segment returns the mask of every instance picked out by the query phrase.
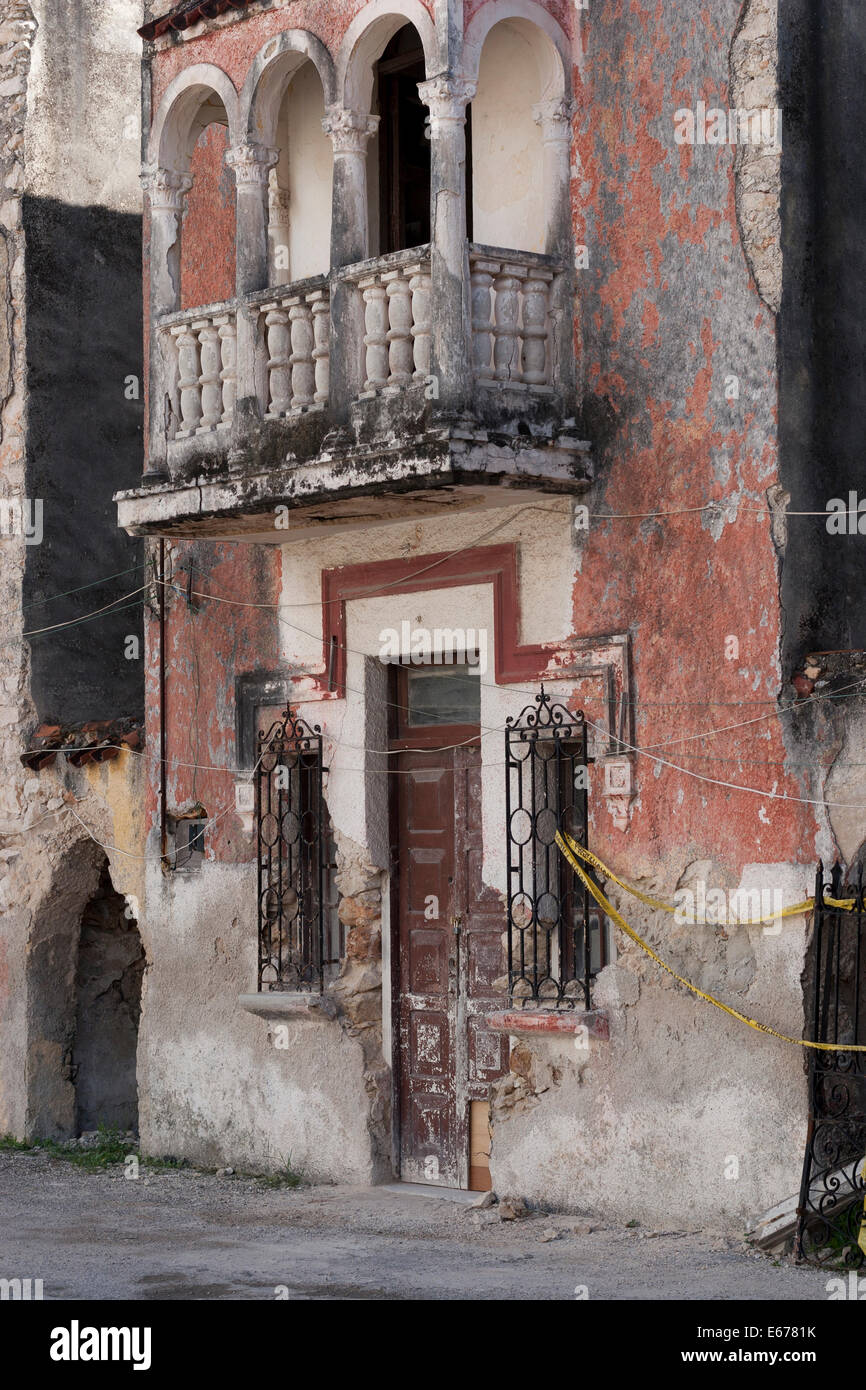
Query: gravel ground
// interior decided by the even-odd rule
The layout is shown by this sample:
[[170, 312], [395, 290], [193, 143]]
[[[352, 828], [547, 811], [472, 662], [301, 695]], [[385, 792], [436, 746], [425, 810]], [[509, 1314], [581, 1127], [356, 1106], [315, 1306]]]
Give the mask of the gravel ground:
[[43, 1278], [45, 1299], [203, 1300], [322, 1299], [376, 1300], [454, 1299], [729, 1300], [827, 1300], [827, 1275], [784, 1262], [778, 1266], [738, 1241], [687, 1231], [655, 1231], [606, 1226], [587, 1218], [539, 1213], [511, 1222], [500, 1221], [496, 1207], [484, 1212], [447, 1200], [346, 1187], [269, 1188], [255, 1179], [207, 1174], [188, 1169], [150, 1172], [143, 1168], [138, 1180], [124, 1179], [122, 1167], [92, 1174], [41, 1153], [0, 1153], [0, 1278]]

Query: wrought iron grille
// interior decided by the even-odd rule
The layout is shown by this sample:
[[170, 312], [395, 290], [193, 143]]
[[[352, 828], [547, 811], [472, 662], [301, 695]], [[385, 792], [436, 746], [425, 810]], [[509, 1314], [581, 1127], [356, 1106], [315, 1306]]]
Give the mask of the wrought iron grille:
[[[858, 1243], [864, 1212], [866, 1149], [866, 1054], [855, 1052], [809, 1051], [809, 1121], [798, 1214], [797, 1255], [814, 1263], [860, 1269], [866, 1262], [866, 1254]], [[810, 1038], [820, 1042], [857, 1045], [866, 1042], [866, 980], [866, 909], [861, 868], [856, 887], [843, 888], [838, 864], [833, 870], [829, 884], [825, 884], [823, 865], [819, 865], [816, 880], [812, 946], [809, 967], [811, 990]], [[831, 907], [826, 899], [855, 899], [853, 912]]]
[[533, 1008], [591, 1007], [592, 979], [604, 963], [603, 924], [590, 896], [554, 843], [557, 831], [565, 831], [582, 845], [587, 845], [587, 737], [584, 716], [552, 702], [543, 687], [533, 703], [506, 724], [505, 740], [508, 865], [508, 928], [507, 937], [509, 992], [513, 1004]]
[[256, 803], [258, 874], [259, 991], [323, 990], [327, 966], [337, 964], [343, 955], [343, 938], [333, 899], [333, 839], [323, 795], [323, 747], [320, 727], [311, 728], [287, 708], [281, 718], [258, 736], [256, 775]]

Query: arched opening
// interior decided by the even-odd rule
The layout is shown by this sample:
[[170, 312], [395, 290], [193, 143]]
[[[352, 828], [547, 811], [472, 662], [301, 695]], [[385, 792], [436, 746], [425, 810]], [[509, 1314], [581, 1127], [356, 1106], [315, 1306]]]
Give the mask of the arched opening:
[[425, 57], [420, 35], [411, 23], [406, 23], [392, 36], [375, 65], [373, 112], [381, 117], [370, 161], [370, 245], [375, 254], [383, 255], [429, 242], [431, 230], [430, 190], [431, 166], [430, 144], [427, 132], [427, 110], [418, 93], [418, 84], [425, 80]]
[[187, 195], [181, 230], [180, 273], [180, 309], [187, 309], [226, 301], [234, 297], [236, 265], [236, 184], [234, 171], [224, 163], [229, 141], [228, 117], [221, 100], [214, 94], [199, 107], [188, 137], [189, 170], [193, 183]]
[[113, 889], [107, 860], [103, 867], [97, 892], [87, 905], [81, 918], [76, 973], [76, 1027], [72, 1054], [76, 1102], [76, 1127], [79, 1134], [103, 1125], [124, 1131], [138, 1131], [138, 1109], [136, 1059], [145, 956], [136, 922], [128, 918], [126, 899]]
[[527, 20], [512, 18], [495, 23], [485, 38], [481, 54], [476, 94], [472, 104], [472, 239], [484, 245], [543, 253], [546, 249], [548, 211], [545, 204], [543, 136], [532, 109], [547, 95], [543, 49], [551, 46], [545, 35]]
[[28, 1135], [40, 1138], [67, 1139], [102, 1125], [127, 1131], [138, 1129], [136, 1059], [143, 975], [146, 961], [138, 928], [124, 897], [114, 890], [106, 854], [90, 840], [74, 846], [57, 872], [50, 892], [34, 921], [28, 952], [26, 1082]]
[[274, 145], [279, 151], [279, 161], [270, 174], [268, 231], [269, 249], [269, 284], [280, 285], [327, 273], [330, 267], [333, 164], [333, 146], [322, 126], [326, 104], [322, 81], [314, 62], [305, 59], [288, 75], [280, 103]]

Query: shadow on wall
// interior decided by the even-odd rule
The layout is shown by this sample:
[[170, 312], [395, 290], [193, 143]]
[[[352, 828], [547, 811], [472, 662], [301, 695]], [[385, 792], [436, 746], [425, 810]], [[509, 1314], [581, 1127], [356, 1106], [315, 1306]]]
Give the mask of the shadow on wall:
[[72, 847], [55, 876], [51, 891], [34, 921], [27, 968], [27, 1132], [30, 1137], [67, 1139], [102, 1125], [123, 1130], [137, 1130], [136, 1055], [145, 957], [136, 922], [128, 918], [125, 898], [114, 890], [105, 853], [90, 840]]

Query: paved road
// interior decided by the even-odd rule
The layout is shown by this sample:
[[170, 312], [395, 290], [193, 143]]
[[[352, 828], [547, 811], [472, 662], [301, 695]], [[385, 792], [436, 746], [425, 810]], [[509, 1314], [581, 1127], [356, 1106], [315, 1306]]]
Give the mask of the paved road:
[[[375, 1300], [573, 1299], [578, 1288], [591, 1300], [827, 1300], [827, 1275], [785, 1264], [778, 1266], [739, 1243], [687, 1232], [655, 1232], [609, 1227], [587, 1232], [579, 1218], [538, 1214], [512, 1223], [449, 1201], [364, 1189], [317, 1187], [272, 1190], [253, 1179], [209, 1175], [186, 1170], [161, 1172], [126, 1181], [122, 1169], [93, 1174], [42, 1154], [0, 1153], [0, 1278], [43, 1278], [45, 1299], [203, 1300], [322, 1299]], [[557, 1239], [541, 1240], [553, 1229]]]

